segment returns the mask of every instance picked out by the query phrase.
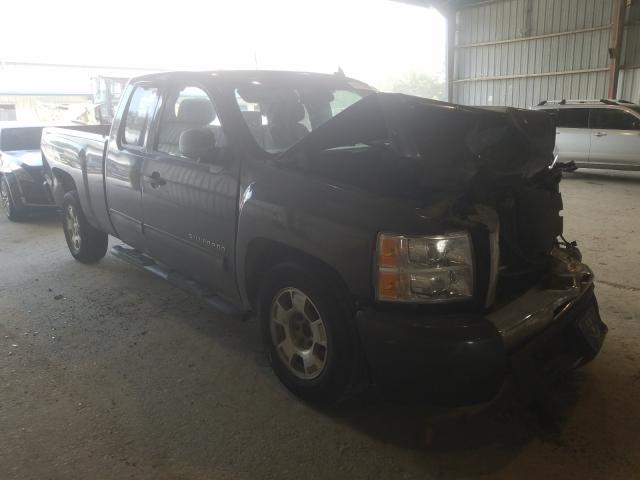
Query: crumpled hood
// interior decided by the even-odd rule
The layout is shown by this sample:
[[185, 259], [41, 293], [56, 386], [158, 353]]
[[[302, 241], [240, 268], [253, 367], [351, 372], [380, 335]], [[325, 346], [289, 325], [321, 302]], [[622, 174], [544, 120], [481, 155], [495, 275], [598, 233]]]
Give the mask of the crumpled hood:
[[[373, 187], [382, 194], [418, 196], [424, 198], [425, 193], [439, 197], [456, 195], [468, 190], [527, 180], [552, 164], [555, 139], [555, 127], [551, 118], [543, 112], [509, 108], [487, 108], [469, 107], [400, 94], [378, 93], [364, 98], [314, 130], [296, 146], [283, 155], [283, 160], [300, 158], [300, 152], [306, 157], [311, 169], [366, 188]], [[335, 153], [346, 148], [346, 146], [369, 147], [369, 154]]]

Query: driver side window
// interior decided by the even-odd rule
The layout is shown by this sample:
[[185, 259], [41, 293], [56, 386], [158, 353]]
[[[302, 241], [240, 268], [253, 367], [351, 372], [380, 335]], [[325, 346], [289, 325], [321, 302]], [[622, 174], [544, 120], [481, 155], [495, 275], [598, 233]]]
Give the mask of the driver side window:
[[158, 97], [156, 87], [137, 86], [134, 90], [130, 100], [124, 121], [124, 126], [121, 140], [124, 145], [135, 148], [142, 148], [145, 144], [150, 121], [155, 109]]
[[191, 86], [186, 86], [170, 94], [159, 124], [157, 140], [157, 151], [184, 158], [180, 153], [179, 145], [180, 137], [184, 131], [195, 129], [210, 129], [216, 137], [216, 145], [221, 145], [222, 139], [222, 132], [221, 127], [214, 104], [206, 92], [199, 87]]

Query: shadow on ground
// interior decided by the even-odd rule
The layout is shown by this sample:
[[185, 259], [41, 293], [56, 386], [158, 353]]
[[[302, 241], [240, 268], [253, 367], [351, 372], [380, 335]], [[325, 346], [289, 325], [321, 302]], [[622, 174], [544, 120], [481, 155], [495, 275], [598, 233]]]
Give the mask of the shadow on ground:
[[576, 171], [563, 173], [563, 180], [583, 180], [596, 185], [601, 185], [601, 182], [628, 183], [635, 184], [640, 183], [640, 171], [626, 171], [590, 169], [579, 169]]
[[24, 218], [22, 218], [16, 223], [30, 225], [38, 225], [49, 226], [53, 225], [60, 226], [61, 219], [59, 211], [55, 210], [51, 211], [47, 211], [31, 212], [27, 214]]
[[574, 372], [555, 384], [553, 390], [543, 393], [536, 402], [524, 404], [519, 398], [512, 382], [508, 383], [497, 398], [489, 404], [463, 408], [439, 408], [409, 400], [383, 398], [379, 395], [360, 396], [330, 410], [322, 410], [323, 414], [360, 431], [382, 442], [414, 451], [428, 470], [443, 468], [450, 474], [471, 475], [485, 474], [497, 471], [509, 463], [535, 439], [558, 445], [562, 445], [562, 430], [565, 421], [577, 403], [584, 378], [580, 372]]
[[[513, 382], [509, 381], [499, 396], [488, 404], [461, 408], [448, 408], [432, 406], [414, 399], [391, 396], [372, 388], [336, 406], [329, 408], [311, 407], [319, 414], [345, 427], [358, 431], [379, 442], [410, 452], [424, 471], [436, 472], [441, 469], [452, 475], [481, 475], [499, 471], [514, 460], [535, 440], [556, 446], [563, 445], [563, 428], [583, 393], [585, 374], [581, 371], [575, 371], [556, 382], [551, 390], [541, 394], [535, 403], [522, 403]], [[211, 323], [197, 314], [183, 319], [189, 326], [209, 336], [213, 342], [224, 343], [225, 347], [237, 349], [254, 358], [263, 375], [273, 377], [261, 347], [255, 319], [242, 323], [228, 319]], [[231, 330], [239, 334], [234, 342], [220, 333]], [[284, 388], [273, 378], [273, 388]]]

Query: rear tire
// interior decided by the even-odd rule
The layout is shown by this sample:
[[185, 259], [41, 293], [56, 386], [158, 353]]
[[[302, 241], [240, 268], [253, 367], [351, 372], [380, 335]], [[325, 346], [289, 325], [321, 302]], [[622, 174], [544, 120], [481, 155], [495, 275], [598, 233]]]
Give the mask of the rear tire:
[[78, 196], [77, 191], [70, 191], [64, 195], [62, 211], [63, 228], [67, 244], [73, 257], [80, 262], [89, 264], [97, 262], [105, 256], [108, 246], [108, 235], [96, 229], [88, 223], [81, 208]]
[[8, 181], [5, 176], [0, 176], [0, 205], [4, 211], [6, 216], [10, 221], [17, 222], [23, 220], [25, 217], [24, 207], [15, 202], [13, 197], [12, 197]]
[[273, 267], [265, 276], [261, 284], [258, 306], [262, 337], [272, 368], [279, 379], [291, 392], [307, 401], [321, 403], [334, 403], [347, 396], [357, 379], [359, 351], [352, 328], [352, 316], [347, 302], [342, 300], [345, 296], [333, 290], [334, 282], [320, 274], [313, 267], [293, 262], [286, 262]]

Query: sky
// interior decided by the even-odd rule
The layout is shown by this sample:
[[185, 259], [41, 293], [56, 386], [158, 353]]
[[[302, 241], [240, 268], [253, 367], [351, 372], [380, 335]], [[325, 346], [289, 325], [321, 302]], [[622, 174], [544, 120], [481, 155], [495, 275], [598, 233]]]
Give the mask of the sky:
[[437, 11], [386, 0], [178, 0], [106, 0], [58, 0], [54, 1], [8, 0], [2, 6], [3, 25], [0, 31], [0, 82], [2, 78], [2, 62], [16, 61], [111, 66], [171, 70], [255, 68], [300, 70], [331, 73], [341, 67], [347, 75], [377, 86], [391, 78], [415, 71], [442, 76], [444, 71], [445, 45], [445, 22]]

